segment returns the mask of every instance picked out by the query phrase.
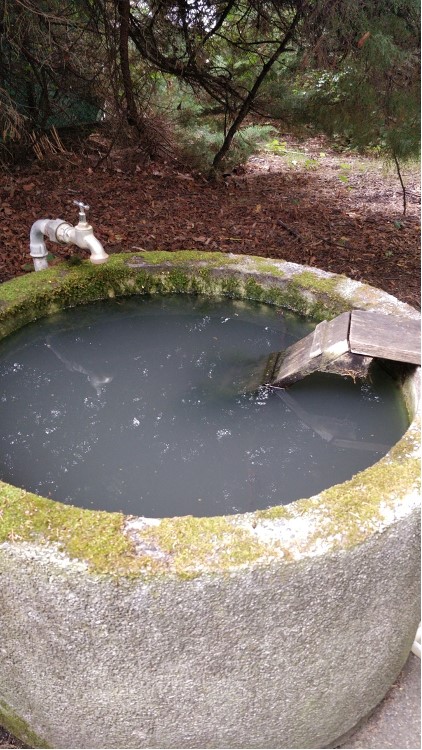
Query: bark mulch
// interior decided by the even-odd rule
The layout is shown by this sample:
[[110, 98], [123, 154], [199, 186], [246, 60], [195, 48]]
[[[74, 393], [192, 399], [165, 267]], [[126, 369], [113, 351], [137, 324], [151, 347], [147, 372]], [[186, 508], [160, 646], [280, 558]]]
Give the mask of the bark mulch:
[[[403, 217], [402, 189], [394, 171], [386, 173], [381, 162], [327, 150], [318, 138], [300, 145], [290, 139], [282, 156], [266, 153], [251, 158], [245, 168], [213, 184], [170, 163], [151, 164], [145, 168], [123, 150], [96, 169], [97, 157], [62, 159], [58, 165], [37, 163], [30, 167], [4, 173], [0, 193], [0, 282], [30, 271], [32, 264], [29, 255], [29, 230], [35, 219], [59, 217], [76, 224], [77, 209], [73, 204], [75, 198], [91, 205], [89, 217], [96, 234], [108, 252], [161, 249], [166, 250], [192, 249], [271, 257], [315, 266], [375, 285], [416, 307], [420, 306], [420, 221], [419, 217], [420, 187], [417, 169], [404, 170], [408, 213]], [[51, 245], [52, 254], [62, 258], [78, 250]]]

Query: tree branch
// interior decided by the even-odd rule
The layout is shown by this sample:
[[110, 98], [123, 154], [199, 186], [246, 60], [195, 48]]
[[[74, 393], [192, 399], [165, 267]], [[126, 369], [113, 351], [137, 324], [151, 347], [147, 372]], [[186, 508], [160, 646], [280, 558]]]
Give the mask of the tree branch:
[[252, 108], [256, 96], [260, 87], [271, 68], [280, 56], [285, 50], [292, 37], [298, 23], [301, 17], [301, 11], [298, 10], [283, 40], [262, 68], [253, 85], [238, 112], [228, 132], [220, 149], [215, 156], [209, 176], [212, 179], [218, 171], [223, 160], [231, 145], [232, 141], [242, 122]]

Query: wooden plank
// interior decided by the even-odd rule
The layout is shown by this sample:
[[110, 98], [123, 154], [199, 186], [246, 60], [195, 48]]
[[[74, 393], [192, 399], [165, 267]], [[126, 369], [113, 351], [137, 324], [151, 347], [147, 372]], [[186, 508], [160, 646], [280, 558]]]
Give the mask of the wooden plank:
[[421, 364], [421, 336], [420, 321], [408, 318], [401, 318], [376, 312], [368, 311], [352, 310], [349, 336], [350, 350], [355, 353], [401, 362], [405, 362], [417, 365]]
[[271, 381], [273, 385], [281, 387], [289, 386], [313, 372], [329, 372], [363, 378], [367, 376], [374, 357], [392, 361], [421, 364], [421, 349], [420, 324], [417, 320], [386, 315], [378, 312], [354, 310], [340, 315], [330, 321], [324, 321], [316, 326], [315, 331], [294, 344], [277, 358]]
[[317, 325], [314, 332], [312, 343], [310, 351], [310, 357], [313, 358], [321, 355], [323, 351], [324, 343], [326, 336], [327, 321], [324, 320]]
[[314, 332], [312, 333], [295, 343], [285, 351], [279, 359], [273, 375], [272, 384], [282, 386], [285, 384], [291, 384], [318, 368], [317, 362], [319, 361], [319, 357], [310, 357], [313, 342]]
[[323, 360], [326, 362], [333, 360], [349, 351], [349, 342], [348, 338], [350, 323], [350, 312], [346, 312], [329, 321], [326, 328], [326, 334], [323, 346]]
[[324, 321], [317, 325], [313, 332], [287, 349], [284, 356], [280, 358], [275, 369], [272, 384], [281, 387], [290, 385], [315, 371], [330, 371], [330, 363], [338, 359], [349, 351], [348, 336], [350, 321], [350, 312], [338, 316], [330, 321]]

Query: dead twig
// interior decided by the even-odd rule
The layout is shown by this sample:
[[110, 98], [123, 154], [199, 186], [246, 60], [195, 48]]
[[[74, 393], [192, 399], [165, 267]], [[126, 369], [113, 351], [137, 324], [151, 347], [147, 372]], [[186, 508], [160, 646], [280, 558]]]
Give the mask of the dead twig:
[[402, 190], [403, 202], [403, 216], [407, 215], [406, 214], [407, 207], [407, 203], [406, 188], [404, 184], [400, 168], [400, 166], [396, 153], [393, 153], [393, 157], [396, 167], [397, 174], [401, 185]]
[[299, 241], [303, 241], [301, 236], [297, 231], [290, 227], [286, 224], [280, 219], [279, 220], [278, 218], [277, 223], [281, 226], [293, 236], [297, 238]]

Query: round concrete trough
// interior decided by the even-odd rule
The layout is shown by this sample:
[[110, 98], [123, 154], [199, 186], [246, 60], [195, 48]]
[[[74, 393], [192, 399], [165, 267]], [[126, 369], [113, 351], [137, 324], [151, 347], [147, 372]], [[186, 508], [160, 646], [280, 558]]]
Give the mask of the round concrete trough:
[[[408, 431], [383, 459], [345, 483], [289, 505], [231, 517], [147, 519], [69, 507], [0, 482], [0, 722], [32, 747], [87, 748], [321, 748], [331, 745], [377, 706], [399, 673], [409, 653], [419, 620], [419, 481], [417, 405], [418, 369], [404, 377], [403, 388], [412, 420]], [[104, 266], [59, 266], [0, 285], [0, 336], [5, 336], [32, 320], [68, 306], [119, 295], [174, 292], [227, 295], [285, 306], [321, 320], [351, 309], [379, 310], [394, 316], [418, 317], [416, 311], [381, 291], [346, 278], [289, 263], [258, 258], [217, 254], [159, 252], [115, 255]]]

